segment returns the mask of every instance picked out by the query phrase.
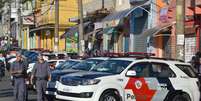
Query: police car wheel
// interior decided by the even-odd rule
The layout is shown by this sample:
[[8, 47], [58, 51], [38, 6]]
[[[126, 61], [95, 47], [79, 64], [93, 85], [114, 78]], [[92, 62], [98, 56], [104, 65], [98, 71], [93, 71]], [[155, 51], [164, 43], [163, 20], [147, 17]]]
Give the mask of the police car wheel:
[[99, 100], [100, 101], [120, 101], [120, 97], [112, 91], [108, 91], [110, 92], [106, 92], [102, 94]]
[[189, 96], [186, 94], [180, 94], [176, 95], [175, 97], [173, 97], [172, 101], [191, 101]]

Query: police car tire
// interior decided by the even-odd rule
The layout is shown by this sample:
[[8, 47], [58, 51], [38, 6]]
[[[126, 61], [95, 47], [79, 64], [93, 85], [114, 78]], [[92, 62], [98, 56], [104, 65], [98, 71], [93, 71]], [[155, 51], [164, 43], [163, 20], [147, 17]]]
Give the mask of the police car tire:
[[175, 96], [174, 96], [172, 100], [170, 101], [191, 101], [190, 97], [186, 94], [179, 94]]
[[116, 95], [114, 91], [107, 91], [103, 93], [100, 98], [99, 101], [108, 101], [107, 98], [110, 97], [114, 98], [115, 100], [116, 101], [121, 101], [119, 96], [117, 94]]

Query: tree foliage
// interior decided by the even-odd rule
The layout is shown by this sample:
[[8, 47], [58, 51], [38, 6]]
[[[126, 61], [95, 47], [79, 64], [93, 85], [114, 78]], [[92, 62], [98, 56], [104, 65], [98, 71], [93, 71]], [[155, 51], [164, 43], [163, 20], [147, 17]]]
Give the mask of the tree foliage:
[[5, 3], [11, 2], [13, 0], [0, 0], [0, 10], [3, 6], [4, 8]]
[[[14, 0], [0, 0], [0, 10], [3, 6], [4, 8], [5, 3], [12, 2]], [[21, 3], [26, 3], [24, 2], [33, 1], [31, 0], [21, 0]]]

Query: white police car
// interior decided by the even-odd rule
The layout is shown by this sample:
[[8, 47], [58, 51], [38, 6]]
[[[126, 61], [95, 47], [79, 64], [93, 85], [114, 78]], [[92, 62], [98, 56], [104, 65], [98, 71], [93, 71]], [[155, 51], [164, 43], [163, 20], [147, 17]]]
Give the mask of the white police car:
[[[56, 91], [56, 81], [63, 75], [69, 74], [81, 71], [88, 71], [95, 66], [100, 63], [108, 59], [108, 57], [98, 57], [94, 58], [89, 58], [81, 62], [66, 68], [64, 64], [64, 67], [67, 69], [61, 70], [57, 70], [52, 72], [51, 75], [51, 80], [48, 82], [46, 92], [47, 95], [55, 95]], [[73, 61], [75, 61], [74, 59]], [[77, 59], [76, 61], [78, 61]]]
[[199, 83], [195, 73], [191, 68], [190, 64], [178, 61], [157, 59], [145, 59], [123, 58], [112, 58], [94, 67], [91, 71], [87, 72], [83, 72], [75, 73], [63, 76], [58, 83], [57, 90], [56, 98], [65, 100], [80, 101], [199, 101], [200, 96], [199, 87]]

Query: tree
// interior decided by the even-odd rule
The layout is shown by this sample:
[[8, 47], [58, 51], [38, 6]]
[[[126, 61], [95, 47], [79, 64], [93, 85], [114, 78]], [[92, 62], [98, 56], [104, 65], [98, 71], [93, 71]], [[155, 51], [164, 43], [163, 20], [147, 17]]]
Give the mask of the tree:
[[12, 0], [0, 0], [0, 9], [2, 9], [6, 3], [12, 2]]

